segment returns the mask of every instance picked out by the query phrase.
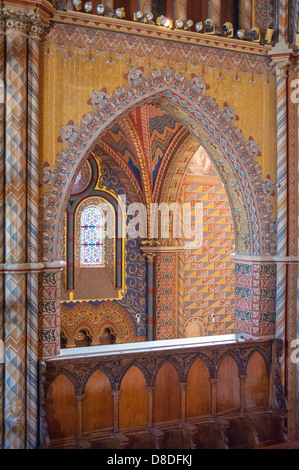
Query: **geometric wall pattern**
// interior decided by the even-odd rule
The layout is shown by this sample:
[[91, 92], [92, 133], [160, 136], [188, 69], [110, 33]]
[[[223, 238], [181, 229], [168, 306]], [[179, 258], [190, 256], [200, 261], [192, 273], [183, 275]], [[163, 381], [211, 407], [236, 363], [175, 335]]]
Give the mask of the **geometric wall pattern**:
[[234, 228], [229, 204], [224, 187], [220, 186], [189, 184], [184, 184], [183, 188], [184, 194], [184, 200], [192, 205], [202, 202], [203, 216], [203, 242], [201, 247], [186, 250], [185, 255], [184, 280], [184, 312], [185, 322], [190, 322], [191, 317], [200, 317], [207, 326], [205, 330], [207, 335], [232, 334], [234, 329], [234, 263], [231, 259], [231, 255], [234, 251]]

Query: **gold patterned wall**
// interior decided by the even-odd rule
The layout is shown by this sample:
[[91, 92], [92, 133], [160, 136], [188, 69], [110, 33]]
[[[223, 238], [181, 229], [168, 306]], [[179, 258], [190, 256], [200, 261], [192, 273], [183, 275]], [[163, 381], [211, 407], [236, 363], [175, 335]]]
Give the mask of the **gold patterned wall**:
[[268, 59], [263, 55], [235, 52], [220, 47], [210, 48], [178, 42], [162, 40], [136, 35], [58, 24], [54, 23], [43, 44], [41, 60], [41, 79], [40, 108], [42, 125], [40, 130], [41, 148], [40, 155], [42, 162], [54, 166], [56, 153], [63, 148], [63, 144], [58, 142], [59, 128], [72, 120], [75, 125], [79, 125], [83, 115], [92, 110], [88, 102], [94, 89], [103, 89], [110, 94], [118, 87], [127, 85], [126, 76], [132, 65], [143, 67], [145, 74], [166, 67], [171, 67], [189, 78], [193, 74], [198, 75], [202, 73], [209, 88], [206, 94], [213, 97], [221, 108], [225, 103], [236, 108], [238, 119], [236, 124], [242, 131], [246, 140], [252, 138], [260, 144], [260, 154], [259, 161], [262, 167], [263, 176], [271, 175], [272, 180], [276, 180], [275, 156], [276, 152], [276, 128], [275, 79], [272, 68], [268, 64]]

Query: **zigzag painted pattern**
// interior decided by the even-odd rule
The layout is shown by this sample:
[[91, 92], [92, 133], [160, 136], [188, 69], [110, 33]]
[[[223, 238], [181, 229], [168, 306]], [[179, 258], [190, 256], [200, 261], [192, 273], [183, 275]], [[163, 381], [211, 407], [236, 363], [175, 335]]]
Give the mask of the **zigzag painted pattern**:
[[38, 444], [38, 275], [31, 273], [27, 275], [27, 341], [26, 345], [27, 349], [26, 353], [26, 449], [35, 449]]
[[21, 263], [26, 261], [26, 225], [25, 221], [26, 217], [26, 135], [27, 131], [26, 126], [26, 106], [27, 50], [26, 37], [14, 35], [11, 37], [7, 35], [7, 52], [6, 61], [7, 65], [6, 74], [6, 178], [5, 197], [6, 201], [5, 210], [6, 256], [6, 262], [15, 263]]
[[178, 132], [181, 127], [180, 123], [175, 120], [167, 114], [162, 114], [149, 119], [149, 129], [151, 141], [151, 154], [152, 164], [153, 178], [153, 182], [155, 182], [155, 178], [160, 164], [164, 154], [170, 142], [174, 135]]
[[5, 378], [4, 382], [5, 386], [4, 406], [5, 422], [4, 449], [20, 449], [25, 448], [25, 417], [26, 387], [26, 339], [24, 334], [26, 323], [26, 310], [25, 306], [26, 300], [26, 275], [19, 275], [14, 274], [5, 276], [5, 305], [6, 309], [5, 322]]
[[119, 125], [115, 123], [113, 129], [109, 130], [102, 139], [105, 143], [117, 151], [131, 168], [135, 174], [139, 182], [141, 182], [141, 176], [138, 161], [133, 151], [130, 147], [125, 135], [123, 131]]
[[[28, 139], [27, 150], [27, 261], [33, 263], [38, 262], [38, 109], [39, 85], [38, 81], [39, 75], [39, 40], [36, 38], [29, 37], [28, 42], [28, 120], [27, 125], [28, 129], [27, 134]], [[38, 443], [38, 274], [29, 273], [27, 276], [27, 334], [26, 405], [26, 448], [33, 449], [37, 447]]]
[[185, 194], [184, 201], [193, 202], [203, 202], [203, 225], [204, 235], [202, 247], [188, 250], [185, 255], [184, 306], [185, 322], [194, 316], [199, 316], [207, 325], [207, 335], [228, 334], [234, 330], [234, 264], [231, 259], [231, 254], [234, 250], [234, 232], [230, 207], [224, 187], [212, 186], [184, 185]]
[[[5, 222], [6, 234], [5, 261], [11, 263], [26, 263], [26, 136], [27, 132], [26, 119], [27, 101], [26, 103], [27, 87], [27, 38], [22, 35], [6, 35], [6, 151]], [[12, 274], [5, 277], [5, 355], [6, 359], [5, 376], [4, 412], [5, 428], [4, 447], [8, 449], [21, 449], [26, 447], [25, 427], [26, 379], [26, 274]]]

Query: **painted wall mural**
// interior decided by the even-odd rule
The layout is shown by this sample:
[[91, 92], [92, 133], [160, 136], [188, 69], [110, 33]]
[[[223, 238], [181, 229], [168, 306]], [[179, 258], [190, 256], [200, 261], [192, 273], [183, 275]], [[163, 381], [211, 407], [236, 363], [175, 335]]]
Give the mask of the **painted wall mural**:
[[[94, 345], [99, 337], [98, 330], [94, 334], [95, 329], [103, 319], [103, 313], [106, 307], [115, 312], [116, 318], [120, 318], [122, 310], [126, 314], [124, 319], [118, 321], [123, 321], [127, 324], [131, 325], [129, 329], [131, 334], [124, 332], [121, 326], [118, 341], [124, 339], [131, 341], [137, 341], [144, 340], [146, 334], [146, 262], [140, 250], [139, 242], [135, 239], [127, 237], [125, 244], [125, 285], [122, 293], [118, 299], [92, 299], [84, 301], [63, 301], [61, 311], [61, 327], [65, 334], [69, 338], [71, 346], [74, 342], [73, 336], [80, 326], [76, 324], [76, 321], [81, 321], [82, 325], [89, 326], [93, 333], [94, 339]], [[98, 188], [113, 194], [116, 198], [121, 195], [126, 196], [127, 205], [132, 204], [122, 184], [115, 175], [111, 169], [103, 163], [101, 165], [101, 177], [98, 183]], [[84, 315], [84, 312], [91, 312], [90, 326], [88, 322], [88, 314]], [[96, 314], [96, 321], [92, 320]], [[72, 314], [74, 311], [74, 316], [72, 321]], [[132, 216], [128, 216], [128, 221], [131, 217]]]

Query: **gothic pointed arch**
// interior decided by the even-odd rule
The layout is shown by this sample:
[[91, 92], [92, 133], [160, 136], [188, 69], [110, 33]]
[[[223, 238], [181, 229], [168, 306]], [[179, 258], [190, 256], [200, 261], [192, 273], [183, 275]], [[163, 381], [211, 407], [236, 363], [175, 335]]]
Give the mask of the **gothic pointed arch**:
[[[60, 128], [60, 135], [65, 147], [57, 156], [55, 167], [48, 167], [44, 174], [44, 192], [42, 202], [48, 232], [42, 234], [44, 242], [43, 259], [47, 261], [57, 258], [59, 251], [59, 233], [67, 200], [79, 166], [87, 157], [88, 153], [92, 151], [105, 131], [131, 111], [146, 103], [153, 102], [171, 113], [175, 113], [185, 126], [198, 140], [208, 152], [222, 179], [228, 181], [227, 189], [232, 205], [232, 212], [239, 226], [245, 225], [249, 242], [244, 243], [241, 231], [237, 244], [239, 253], [254, 255], [269, 254], [275, 238], [275, 223], [268, 202], [269, 195], [273, 193], [274, 184], [269, 180], [262, 177], [261, 169], [256, 159], [259, 152], [259, 144], [251, 140], [246, 141], [241, 131], [235, 126], [236, 114], [234, 108], [227, 106], [220, 108], [214, 99], [206, 94], [206, 85], [203, 76], [196, 76], [189, 80], [169, 67], [146, 75], [142, 70], [132, 67], [128, 76], [128, 86], [116, 90], [111, 96], [103, 91], [94, 91], [90, 103], [94, 110], [84, 117], [79, 127], [71, 123]], [[270, 238], [270, 246], [264, 242]], [[267, 210], [263, 210], [266, 204]]]

